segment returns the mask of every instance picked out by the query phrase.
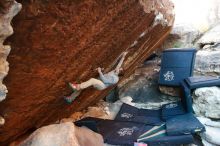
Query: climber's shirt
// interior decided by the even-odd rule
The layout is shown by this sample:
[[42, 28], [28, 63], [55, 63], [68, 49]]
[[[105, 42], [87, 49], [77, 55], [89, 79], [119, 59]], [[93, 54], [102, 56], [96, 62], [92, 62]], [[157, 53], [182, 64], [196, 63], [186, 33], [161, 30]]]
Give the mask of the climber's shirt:
[[119, 80], [119, 78], [117, 74], [113, 71], [110, 72], [105, 74], [100, 74], [100, 78], [102, 81], [106, 86], [106, 87], [116, 84]]

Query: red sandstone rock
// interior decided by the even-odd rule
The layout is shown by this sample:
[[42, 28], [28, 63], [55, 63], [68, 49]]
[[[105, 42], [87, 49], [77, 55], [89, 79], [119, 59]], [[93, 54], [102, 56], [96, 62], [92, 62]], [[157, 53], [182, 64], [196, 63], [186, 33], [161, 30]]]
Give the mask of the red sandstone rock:
[[79, 0], [75, 1], [67, 0], [20, 0], [23, 8], [19, 15], [14, 19], [13, 24], [15, 34], [6, 42], [11, 45], [12, 49], [8, 59], [10, 66], [10, 70], [5, 82], [9, 92], [7, 99], [0, 103], [0, 112], [4, 117], [6, 121], [5, 125], [0, 128], [0, 145], [5, 145], [19, 136], [29, 131], [57, 120], [70, 115], [75, 111], [79, 111], [90, 105], [95, 103], [109, 92], [111, 88], [101, 91], [97, 91], [91, 88], [84, 91], [82, 93], [73, 104], [68, 105], [64, 102], [62, 97], [71, 92], [67, 87], [65, 81], [84, 81], [92, 77], [99, 76], [95, 70], [99, 66], [107, 69], [105, 71], [110, 70], [116, 60], [123, 51], [129, 51], [124, 66], [124, 75], [120, 78], [122, 80], [129, 76], [134, 70], [136, 66], [148, 57], [163, 41], [169, 33], [174, 20], [173, 11], [173, 4], [167, 0], [124, 0]]

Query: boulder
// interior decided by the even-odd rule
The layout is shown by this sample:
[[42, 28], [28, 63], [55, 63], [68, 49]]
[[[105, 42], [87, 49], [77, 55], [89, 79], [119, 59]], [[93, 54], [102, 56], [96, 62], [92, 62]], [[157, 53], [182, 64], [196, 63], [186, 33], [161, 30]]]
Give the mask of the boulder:
[[124, 97], [119, 100], [116, 101], [111, 103], [110, 102], [106, 102], [101, 100], [98, 104], [95, 105], [97, 106], [94, 106], [88, 107], [87, 111], [85, 112], [81, 118], [92, 117], [94, 117], [104, 119], [109, 119], [114, 120], [120, 109], [123, 103], [133, 106], [136, 106], [136, 103], [132, 102], [133, 99], [131, 97], [127, 96], [128, 97]]
[[195, 74], [200, 75], [220, 75], [220, 39], [219, 35], [220, 31], [220, 26], [219, 24], [207, 32], [199, 39], [197, 43], [201, 48], [197, 53], [196, 55], [195, 66]]
[[193, 43], [204, 33], [199, 30], [199, 29], [194, 27], [190, 24], [186, 24], [182, 23], [183, 24], [176, 24], [173, 28], [167, 40], [164, 42], [163, 47], [164, 48], [185, 48], [196, 47], [196, 44]]
[[194, 70], [196, 74], [203, 75], [220, 75], [220, 50], [216, 51], [210, 50], [201, 50], [197, 52], [195, 62], [195, 66]]
[[220, 23], [213, 28], [205, 33], [196, 43], [200, 46], [200, 50], [197, 51], [195, 62], [195, 74], [200, 75], [215, 75], [219, 76], [220, 74]]
[[141, 67], [140, 67], [135, 71], [134, 75], [127, 80], [127, 82], [122, 85], [119, 86], [121, 86], [119, 90], [119, 98], [127, 97], [131, 98], [133, 103], [135, 103], [135, 106], [139, 108], [149, 108], [147, 109], [158, 108], [162, 106], [163, 104], [179, 100], [179, 98], [175, 96], [175, 97], [161, 93], [159, 89], [158, 81], [159, 73], [158, 71], [160, 67], [158, 66], [159, 58], [156, 58], [158, 59], [148, 61]]
[[197, 53], [195, 63], [195, 74], [200, 75], [220, 75], [220, 53], [220, 39], [219, 35], [220, 31], [220, 26], [219, 24], [204, 34], [197, 42], [197, 43], [201, 48]]
[[203, 87], [205, 88], [200, 88], [196, 89], [193, 95], [193, 108], [196, 114], [196, 115], [211, 118], [216, 119], [220, 119], [220, 87]]
[[78, 127], [73, 124], [74, 123], [67, 122], [66, 123], [56, 124], [51, 125], [43, 127], [37, 130], [29, 136], [26, 140], [22, 142], [19, 146], [89, 146], [104, 146], [104, 144], [103, 139], [101, 135], [96, 133], [85, 127]]
[[[26, 1], [20, 1], [22, 5], [22, 9], [12, 22], [14, 27], [14, 35], [7, 40], [6, 44], [10, 44], [12, 48], [7, 60], [10, 64], [10, 70], [4, 82], [7, 87], [9, 92], [6, 100], [0, 103], [0, 113], [5, 119], [5, 125], [0, 127], [0, 145], [6, 145], [14, 139], [32, 129], [38, 128], [69, 116], [74, 112], [82, 110], [98, 101], [102, 98], [106, 96], [113, 87], [103, 91], [97, 91], [91, 88], [84, 90], [78, 98], [71, 105], [64, 103], [63, 96], [71, 93], [71, 91], [66, 85], [67, 81], [81, 82], [85, 81], [92, 77], [96, 78], [99, 75], [95, 69], [99, 67], [105, 68], [104, 72], [110, 71], [114, 67], [115, 63], [122, 52], [127, 51], [129, 52], [123, 65], [124, 71], [124, 75], [119, 79], [122, 81], [133, 73], [134, 69], [150, 55], [166, 38], [170, 32], [174, 21], [173, 4], [168, 0], [156, 0], [158, 1], [146, 0], [112, 1], [108, 0], [101, 1], [97, 0], [77, 1], [65, 0], [30, 0]], [[4, 0], [1, 4], [12, 0]], [[6, 9], [10, 8], [6, 6]]]
[[159, 86], [160, 93], [161, 91], [164, 95], [165, 94], [172, 96], [179, 97], [181, 94], [181, 88], [179, 87], [175, 87], [163, 86]]
[[206, 131], [205, 132], [200, 134], [202, 139], [203, 144], [206, 146], [210, 145], [211, 146], [220, 145], [220, 141], [219, 137], [220, 133], [220, 121], [213, 121], [207, 118], [201, 117], [197, 118], [199, 119], [201, 123], [205, 126]]
[[13, 0], [9, 0], [7, 3], [5, 0], [1, 0], [0, 5], [0, 102], [5, 99], [8, 92], [7, 87], [3, 84], [3, 80], [6, 76], [8, 74], [9, 68], [9, 63], [7, 62], [7, 58], [11, 49], [10, 45], [5, 45], [3, 44], [6, 38], [13, 34], [13, 29], [11, 25], [11, 21], [16, 14], [21, 10], [21, 4], [20, 4]]
[[214, 51], [219, 51], [220, 49], [220, 43], [213, 43], [209, 44], [205, 44], [202, 46], [203, 47], [199, 49], [201, 50]]
[[220, 24], [217, 25], [210, 30], [205, 33], [198, 41], [197, 43], [201, 45], [210, 44], [216, 43], [220, 43]]

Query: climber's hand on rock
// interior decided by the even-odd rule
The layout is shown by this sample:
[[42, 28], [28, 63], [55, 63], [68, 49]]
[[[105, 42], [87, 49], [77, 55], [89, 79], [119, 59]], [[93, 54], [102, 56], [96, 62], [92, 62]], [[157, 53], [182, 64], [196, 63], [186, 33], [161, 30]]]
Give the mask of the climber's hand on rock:
[[105, 69], [103, 68], [98, 67], [96, 70], [99, 72], [100, 72]]
[[124, 57], [128, 54], [127, 50], [126, 52], [123, 52], [123, 57]]
[[102, 69], [99, 67], [97, 68], [98, 72], [101, 72]]

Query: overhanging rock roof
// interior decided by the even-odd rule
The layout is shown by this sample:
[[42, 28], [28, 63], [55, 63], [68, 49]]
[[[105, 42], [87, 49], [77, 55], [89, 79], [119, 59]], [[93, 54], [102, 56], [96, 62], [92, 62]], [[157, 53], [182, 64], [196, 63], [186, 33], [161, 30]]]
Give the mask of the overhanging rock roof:
[[76, 111], [82, 110], [88, 106], [95, 103], [109, 92], [111, 88], [104, 91], [96, 91], [93, 89], [85, 89], [73, 104], [68, 105], [64, 102], [62, 97], [70, 92], [65, 83], [67, 81], [84, 81], [92, 77], [97, 77], [97, 73], [95, 69], [100, 66], [106, 69], [105, 71], [110, 70], [121, 53], [126, 50], [129, 52], [124, 65], [124, 74], [121, 81], [132, 73], [137, 65], [146, 59], [163, 41], [170, 32], [174, 20], [173, 9], [173, 4], [168, 0], [101, 0], [85, 0], [81, 1], [61, 0], [42, 0], [34, 1], [21, 1], [23, 7], [21, 11], [13, 20], [14, 34], [7, 42], [12, 48], [8, 60], [10, 66], [10, 70], [8, 75], [4, 81], [7, 87], [9, 92], [6, 99], [0, 103], [0, 112], [5, 118], [6, 122], [4, 126], [0, 127], [0, 145], [4, 145], [33, 128], [45, 125], [67, 116]]

